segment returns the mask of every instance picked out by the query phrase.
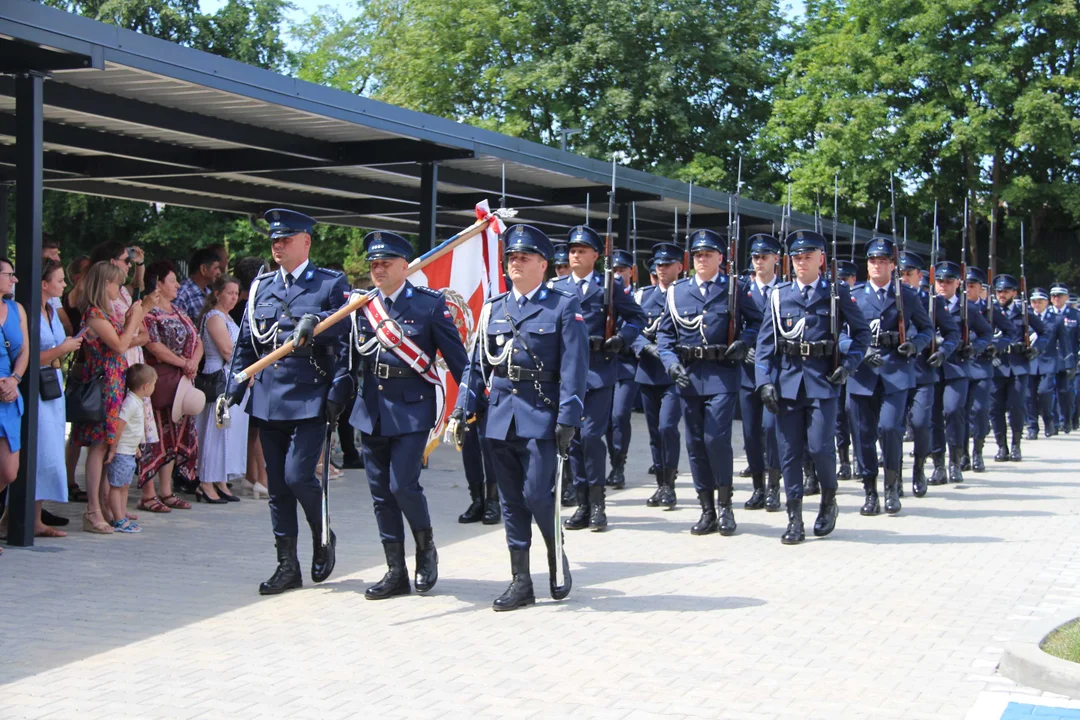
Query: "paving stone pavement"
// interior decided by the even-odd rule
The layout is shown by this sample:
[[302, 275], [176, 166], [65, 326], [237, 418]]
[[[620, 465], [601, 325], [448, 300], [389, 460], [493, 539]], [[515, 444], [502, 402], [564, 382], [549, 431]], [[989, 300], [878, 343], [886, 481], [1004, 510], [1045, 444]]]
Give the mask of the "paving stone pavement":
[[[736, 537], [692, 537], [687, 531], [698, 515], [684, 459], [677, 510], [665, 512], [643, 506], [652, 489], [644, 422], [635, 414], [628, 489], [609, 495], [610, 531], [567, 533], [575, 589], [567, 602], [549, 600], [542, 540], [533, 559], [538, 606], [513, 613], [493, 614], [489, 604], [509, 583], [509, 563], [501, 526], [458, 525], [455, 518], [468, 503], [460, 457], [440, 447], [424, 477], [440, 554], [440, 579], [433, 594], [368, 603], [361, 594], [384, 571], [363, 470], [332, 484], [332, 519], [339, 538], [337, 570], [329, 582], [281, 596], [261, 599], [255, 588], [273, 570], [274, 558], [266, 503], [248, 498], [231, 506], [200, 506], [166, 515], [141, 514], [141, 536], [94, 536], [74, 530], [66, 540], [40, 540], [32, 550], [7, 547], [0, 561], [0, 719], [176, 718], [491, 718], [963, 718], [987, 692], [1038, 697], [995, 673], [1003, 644], [1028, 623], [1080, 605], [1080, 434], [1025, 443], [1023, 464], [991, 464], [986, 474], [967, 473], [968, 483], [932, 489], [925, 499], [905, 498], [901, 515], [860, 518], [861, 486], [842, 482], [837, 532], [794, 548], [780, 545], [786, 515], [742, 510], [750, 481], [737, 479]], [[301, 561], [307, 567], [311, 548], [304, 540]]]

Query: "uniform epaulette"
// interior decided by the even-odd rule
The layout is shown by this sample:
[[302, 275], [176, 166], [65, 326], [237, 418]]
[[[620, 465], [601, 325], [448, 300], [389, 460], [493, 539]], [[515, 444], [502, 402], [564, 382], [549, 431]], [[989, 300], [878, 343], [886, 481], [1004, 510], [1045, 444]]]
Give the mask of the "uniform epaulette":
[[316, 269], [328, 275], [333, 278], [346, 277], [346, 273], [343, 271], [328, 268], [320, 267], [316, 267]]
[[440, 290], [432, 289], [426, 286], [413, 286], [416, 290], [431, 296], [436, 297], [441, 297], [444, 293]]
[[672, 284], [672, 287], [674, 287], [684, 283], [688, 282], [692, 279], [688, 277], [684, 278], [681, 278], [675, 281], [676, 282]]
[[499, 293], [490, 297], [486, 302], [489, 304], [493, 303], [495, 301], [505, 297], [510, 294], [510, 291], [504, 291], [506, 292]]
[[554, 284], [560, 282], [566, 282], [568, 278], [571, 278], [570, 274], [565, 275], [552, 277], [549, 283]]
[[864, 281], [859, 281], [861, 282], [858, 282], [853, 286], [851, 288], [852, 291], [859, 290], [861, 290], [865, 288], [866, 284]]
[[778, 290], [784, 288], [792, 287], [795, 283], [789, 280], [790, 281], [781, 281], [777, 283], [776, 288]]
[[564, 297], [575, 297], [577, 296], [576, 292], [572, 293], [557, 287], [550, 287], [549, 290], [552, 293], [560, 295]]
[[278, 270], [271, 270], [273, 271], [268, 271], [260, 274], [256, 276], [255, 280], [263, 280], [271, 278], [276, 275], [281, 271]]

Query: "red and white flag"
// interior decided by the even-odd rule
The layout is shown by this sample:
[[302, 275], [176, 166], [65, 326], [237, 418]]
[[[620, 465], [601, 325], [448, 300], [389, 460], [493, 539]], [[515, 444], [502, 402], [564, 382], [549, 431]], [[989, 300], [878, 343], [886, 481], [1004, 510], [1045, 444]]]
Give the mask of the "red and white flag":
[[[410, 276], [409, 281], [416, 285], [444, 291], [447, 302], [447, 312], [455, 324], [467, 349], [471, 346], [482, 307], [488, 297], [505, 291], [506, 287], [501, 261], [502, 253], [499, 238], [506, 228], [500, 218], [491, 214], [487, 199], [475, 205], [477, 220], [494, 217], [482, 234], [475, 236]], [[441, 413], [436, 427], [431, 434], [425, 456], [436, 446], [451, 412], [457, 395], [457, 384], [440, 361], [437, 370], [446, 390], [444, 407], [439, 409]]]

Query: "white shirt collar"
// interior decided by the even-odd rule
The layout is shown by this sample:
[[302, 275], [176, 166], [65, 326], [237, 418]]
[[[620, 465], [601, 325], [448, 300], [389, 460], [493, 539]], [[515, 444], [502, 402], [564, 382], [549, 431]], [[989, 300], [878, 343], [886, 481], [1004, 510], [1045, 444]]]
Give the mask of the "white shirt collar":
[[280, 268], [280, 274], [283, 281], [284, 281], [286, 274], [291, 274], [294, 280], [294, 282], [300, 278], [309, 264], [309, 260], [305, 260], [290, 273], [287, 273], [284, 268]]
[[869, 286], [873, 289], [876, 294], [881, 292], [883, 290], [890, 290], [891, 282], [889, 285], [881, 287], [877, 286], [873, 281], [868, 279]]
[[[531, 290], [523, 295], [531, 302], [533, 298], [537, 292], [544, 283], [541, 283]], [[512, 291], [515, 300], [520, 302], [522, 295], [515, 286]]]
[[774, 287], [777, 283], [778, 278], [775, 274], [771, 282], [762, 284], [759, 279], [755, 277], [754, 281], [760, 293], [765, 287]]
[[584, 277], [580, 278], [571, 272], [571, 279], [573, 284], [580, 287], [581, 281], [587, 281], [590, 286], [593, 282], [593, 278], [595, 274], [595, 271], [591, 271]]
[[382, 296], [384, 301], [389, 300], [396, 303], [398, 298], [407, 285], [407, 281], [403, 281], [401, 285], [390, 295], [388, 296], [384, 294], [380, 291], [380, 295]]
[[703, 278], [700, 274], [696, 274], [693, 276], [695, 284], [697, 285], [699, 289], [703, 287], [705, 282], [717, 282], [721, 276], [719, 272], [711, 278], [707, 279]]

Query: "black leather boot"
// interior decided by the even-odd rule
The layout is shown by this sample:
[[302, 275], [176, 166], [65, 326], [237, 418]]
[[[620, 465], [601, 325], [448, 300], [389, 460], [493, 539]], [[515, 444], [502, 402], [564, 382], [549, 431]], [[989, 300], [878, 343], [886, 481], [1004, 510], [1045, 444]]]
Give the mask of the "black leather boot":
[[614, 489], [623, 489], [625, 486], [625, 474], [624, 474], [626, 458], [626, 453], [614, 453], [611, 458], [611, 470], [605, 482], [605, 485]]
[[275, 537], [278, 564], [277, 568], [270, 579], [260, 584], [259, 589], [259, 595], [273, 595], [280, 594], [288, 590], [302, 588], [302, 575], [297, 556], [297, 537]]
[[312, 582], [320, 583], [329, 578], [335, 566], [336, 560], [336, 536], [331, 529], [330, 534], [330, 544], [324, 548], [321, 542], [321, 530], [312, 529], [313, 549], [311, 571]]
[[474, 523], [481, 520], [484, 513], [483, 490], [482, 486], [469, 487], [471, 499], [471, 502], [466, 511], [459, 516], [458, 522], [463, 524]]
[[530, 573], [529, 558], [530, 550], [510, 550], [512, 576], [512, 580], [506, 591], [493, 602], [493, 610], [498, 612], [515, 610], [535, 603], [535, 597], [533, 585]]
[[880, 514], [881, 510], [880, 502], [876, 485], [876, 478], [865, 478], [863, 482], [865, 497], [864, 503], [859, 513], [864, 516], [872, 516]]
[[659, 505], [667, 510], [673, 509], [677, 503], [677, 499], [675, 491], [675, 484], [678, 473], [677, 468], [661, 468], [660, 472], [663, 482], [659, 500]]
[[932, 453], [933, 467], [934, 467], [932, 475], [929, 481], [929, 485], [945, 485], [948, 481], [945, 466], [945, 456], [944, 452], [936, 452]]
[[815, 536], [822, 537], [829, 535], [834, 530], [838, 514], [838, 507], [836, 501], [836, 488], [822, 488], [821, 502], [813, 531]]
[[805, 536], [804, 525], [802, 517], [802, 512], [803, 498], [793, 500], [788, 500], [786, 506], [789, 522], [786, 530], [781, 538], [782, 544], [789, 545], [795, 545], [805, 541]]
[[1013, 432], [1013, 439], [1009, 455], [1009, 460], [1013, 462], [1018, 462], [1022, 461], [1020, 432]]
[[388, 570], [380, 581], [365, 591], [365, 598], [371, 600], [378, 600], [401, 595], [407, 595], [411, 591], [405, 559], [404, 543], [383, 543]]
[[601, 485], [589, 487], [588, 503], [589, 501], [590, 512], [588, 524], [591, 531], [596, 532], [605, 530], [608, 523], [606, 514], [605, 487]]
[[1007, 437], [1005, 433], [995, 433], [995, 441], [998, 447], [997, 453], [994, 458], [994, 462], [1005, 462], [1009, 461], [1009, 454], [1007, 441]]
[[1038, 439], [1038, 432], [1037, 428], [1028, 428], [1027, 433], [1026, 439], [1032, 441]]
[[739, 475], [740, 477], [745, 478], [752, 477], [752, 469], [748, 466], [742, 470]]
[[753, 489], [752, 496], [744, 503], [744, 508], [750, 510], [756, 510], [765, 508], [765, 477], [764, 473], [755, 473], [752, 477]]
[[579, 487], [574, 486], [577, 509], [571, 517], [567, 518], [563, 521], [564, 528], [571, 530], [579, 530], [589, 527], [590, 506], [589, 508], [589, 487], [584, 485]]
[[573, 476], [571, 471], [569, 462], [565, 462], [562, 483], [563, 492], [561, 502], [563, 507], [574, 507], [578, 505], [578, 498], [573, 481]]
[[968, 452], [966, 443], [962, 452], [960, 460], [960, 467], [961, 471], [971, 471], [972, 469], [971, 459]]
[[431, 528], [414, 531], [414, 537], [416, 544], [416, 551], [414, 584], [417, 591], [423, 593], [431, 590], [436, 584], [438, 577], [438, 555], [433, 539], [433, 533]]
[[767, 468], [767, 489], [764, 507], [767, 512], [776, 512], [780, 510], [779, 492], [781, 477], [781, 471], [776, 468]]
[[812, 496], [820, 493], [820, 487], [817, 475], [812, 461], [808, 459], [803, 461], [804, 485], [804, 496]]
[[486, 499], [484, 505], [484, 509], [482, 523], [486, 525], [491, 525], [498, 524], [501, 520], [501, 513], [499, 493], [497, 485], [494, 481], [489, 481], [486, 486]]
[[901, 504], [899, 496], [899, 488], [901, 480], [899, 471], [886, 469], [885, 474], [885, 501], [884, 508], [886, 513], [893, 514], [900, 512], [901, 508]]
[[565, 553], [565, 546], [563, 549], [563, 566], [564, 584], [560, 586], [556, 584], [556, 549], [553, 538], [544, 537], [547, 549], [547, 556], [549, 575], [549, 587], [551, 597], [556, 600], [561, 600], [566, 598], [569, 594], [572, 587], [572, 578], [570, 572], [568, 559]]
[[733, 486], [729, 485], [727, 486], [722, 486], [718, 488], [718, 504], [719, 508], [718, 517], [718, 527], [719, 531], [722, 536], [730, 536], [735, 534], [737, 527], [733, 512], [732, 504]]
[[837, 476], [837, 480], [852, 480], [852, 470], [850, 461], [848, 448], [842, 448], [838, 450], [839, 462]]
[[699, 521], [691, 528], [691, 535], [705, 535], [713, 533], [718, 531], [716, 508], [714, 495], [712, 491], [699, 491], [698, 496], [702, 511]]
[[964, 483], [961, 465], [961, 460], [962, 452], [960, 446], [949, 446], [948, 450], [949, 454], [949, 467], [948, 472], [949, 478], [949, 482], [956, 483]]
[[972, 471], [978, 473], [986, 472], [985, 462], [983, 456], [984, 440], [975, 440], [972, 455]]
[[646, 503], [647, 507], [660, 507], [660, 499], [664, 485], [664, 479], [663, 470], [652, 466], [654, 470], [650, 473], [655, 475], [657, 487], [653, 494], [647, 499]]
[[914, 459], [912, 482], [912, 491], [915, 496], [920, 498], [925, 496], [927, 491], [927, 481], [924, 469], [926, 457], [917, 455]]

